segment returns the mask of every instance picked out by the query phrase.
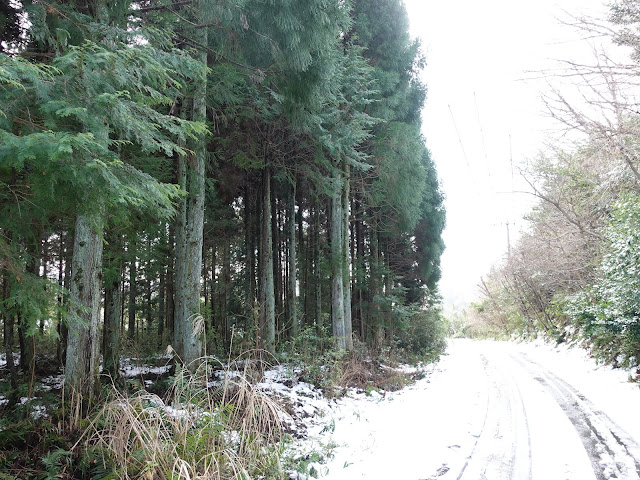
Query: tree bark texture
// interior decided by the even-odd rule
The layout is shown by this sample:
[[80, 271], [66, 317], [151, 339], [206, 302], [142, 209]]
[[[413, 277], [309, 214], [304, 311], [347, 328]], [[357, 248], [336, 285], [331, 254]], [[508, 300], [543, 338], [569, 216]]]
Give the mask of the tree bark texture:
[[[12, 313], [7, 314], [3, 314], [3, 333], [4, 349], [6, 357], [7, 369], [9, 370], [9, 374], [11, 390], [11, 399], [10, 403], [17, 401], [17, 396], [18, 378], [17, 371], [14, 360], [13, 348], [14, 338], [14, 318]], [[2, 300], [4, 301], [9, 298], [10, 290], [10, 284], [8, 270], [5, 270], [3, 275], [2, 290]]]
[[382, 288], [382, 268], [380, 255], [379, 240], [377, 228], [373, 224], [370, 230], [370, 249], [371, 253], [370, 268], [370, 283], [368, 321], [368, 326], [373, 329], [375, 342], [378, 347], [382, 346], [384, 339], [384, 325], [379, 300]]
[[294, 183], [291, 188], [288, 209], [288, 232], [289, 236], [288, 263], [289, 268], [288, 283], [288, 296], [287, 294], [288, 305], [289, 321], [291, 329], [291, 337], [295, 340], [299, 337], [300, 330], [297, 312], [297, 285], [296, 262], [296, 219], [295, 212], [296, 184]]
[[[179, 215], [180, 219], [177, 229], [175, 296], [175, 344], [184, 364], [192, 368], [198, 367], [194, 362], [203, 355], [202, 335], [204, 331], [205, 323], [200, 314], [201, 279], [205, 194], [205, 171], [207, 152], [206, 138], [198, 138], [193, 148], [193, 152], [179, 158], [179, 175], [183, 189], [189, 193], [182, 201]], [[206, 108], [207, 80], [206, 75], [195, 86], [191, 115], [191, 119], [195, 121], [206, 122]], [[207, 28], [200, 28], [193, 34], [201, 45], [208, 45]], [[207, 52], [199, 52], [197, 56], [199, 61], [207, 65]]]
[[202, 251], [204, 210], [204, 183], [205, 165], [203, 151], [196, 151], [196, 155], [189, 155], [180, 159], [184, 188], [189, 193], [182, 201], [180, 216], [182, 221], [177, 224], [176, 241], [175, 313], [174, 319], [175, 331], [175, 348], [185, 365], [195, 367], [194, 361], [201, 357], [202, 353], [201, 328], [203, 324], [200, 320], [200, 307]]
[[103, 244], [99, 225], [100, 221], [95, 216], [79, 215], [76, 220], [71, 275], [70, 294], [72, 306], [76, 308], [75, 318], [69, 328], [65, 369], [65, 388], [68, 395], [78, 401], [86, 400], [91, 401], [95, 395], [99, 379], [99, 309], [101, 293], [100, 284]]
[[332, 333], [338, 350], [343, 351], [346, 349], [346, 342], [344, 292], [344, 260], [343, 251], [344, 243], [342, 234], [344, 222], [342, 210], [342, 184], [343, 180], [338, 169], [334, 169], [333, 177], [334, 183], [334, 191], [331, 202], [331, 286], [332, 284], [331, 297]]
[[165, 322], [168, 333], [168, 339], [172, 339], [174, 334], [175, 296], [175, 264], [174, 260], [175, 256], [175, 228], [171, 223], [168, 227], [168, 238], [167, 251], [168, 261], [166, 273], [165, 306], [166, 317]]
[[350, 186], [349, 179], [350, 175], [349, 166], [345, 161], [344, 170], [344, 183], [342, 191], [342, 204], [343, 226], [342, 230], [343, 246], [343, 282], [344, 304], [345, 347], [349, 351], [353, 350], [352, 306], [351, 303], [352, 299], [351, 288], [351, 259], [349, 218], [350, 220], [350, 202], [349, 198], [350, 192]]
[[110, 234], [108, 240], [108, 251], [105, 255], [105, 276], [103, 349], [103, 371], [114, 379], [119, 376], [120, 332], [122, 304], [122, 278], [124, 271], [124, 263], [122, 257], [122, 238], [116, 234]]
[[[245, 319], [244, 329], [247, 333], [253, 322], [254, 315], [256, 286], [255, 275], [256, 270], [255, 266], [256, 262], [255, 247], [255, 219], [258, 215], [255, 215], [255, 194], [247, 187], [245, 190], [245, 204], [244, 223], [245, 237], [246, 259], [246, 267], [245, 294], [246, 298], [245, 305]], [[250, 177], [247, 176], [247, 182]]]
[[131, 340], [135, 337], [136, 329], [136, 312], [137, 308], [136, 304], [137, 288], [137, 250], [135, 234], [133, 232], [129, 245], [129, 250], [130, 261], [129, 268], [129, 291], [128, 314], [128, 336]]
[[[29, 322], [35, 322], [36, 318], [29, 319], [25, 314], [19, 313], [17, 317], [18, 321], [18, 328], [20, 351], [20, 367], [23, 372], [28, 375], [31, 380], [34, 378], [35, 362], [35, 338], [33, 334], [29, 332], [31, 326]], [[33, 244], [28, 247], [30, 257], [26, 266], [26, 271], [35, 277], [39, 277], [40, 257], [39, 248]]]
[[220, 335], [224, 343], [226, 349], [230, 344], [230, 316], [231, 294], [231, 248], [230, 244], [231, 240], [229, 236], [224, 238], [223, 249], [223, 266], [222, 270], [223, 282], [223, 293], [221, 297], [222, 306], [221, 311], [221, 328]]
[[275, 353], [275, 296], [274, 279], [272, 230], [271, 219], [272, 215], [271, 206], [271, 173], [268, 166], [263, 171], [263, 195], [262, 208], [261, 237], [262, 245], [260, 255], [260, 269], [261, 273], [260, 298], [260, 322], [261, 338], [260, 347], [271, 353]]
[[314, 210], [314, 228], [313, 259], [314, 269], [313, 273], [314, 283], [314, 317], [316, 321], [316, 327], [320, 334], [324, 328], [324, 321], [322, 315], [322, 273], [320, 267], [320, 217], [319, 206], [316, 206]]

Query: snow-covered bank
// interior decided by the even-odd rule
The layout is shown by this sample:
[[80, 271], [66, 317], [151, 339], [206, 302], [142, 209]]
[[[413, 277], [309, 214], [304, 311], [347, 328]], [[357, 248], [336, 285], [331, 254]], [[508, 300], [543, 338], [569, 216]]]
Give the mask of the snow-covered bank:
[[[315, 467], [322, 477], [332, 480], [365, 478], [370, 479], [393, 479], [480, 478], [529, 478], [540, 479], [639, 478], [633, 463], [640, 437], [640, 421], [637, 411], [640, 400], [640, 388], [628, 382], [627, 372], [596, 365], [582, 350], [538, 344], [520, 344], [457, 340], [450, 343], [449, 351], [426, 378], [399, 392], [379, 396], [351, 395], [317, 410], [325, 415], [308, 432], [306, 447], [320, 449], [334, 445], [332, 459]], [[604, 434], [608, 417], [613, 421], [611, 438], [622, 437], [628, 445], [623, 448]], [[581, 423], [596, 423], [592, 432], [580, 432]], [[588, 435], [605, 438], [591, 449]], [[566, 412], [575, 404], [575, 412]]]

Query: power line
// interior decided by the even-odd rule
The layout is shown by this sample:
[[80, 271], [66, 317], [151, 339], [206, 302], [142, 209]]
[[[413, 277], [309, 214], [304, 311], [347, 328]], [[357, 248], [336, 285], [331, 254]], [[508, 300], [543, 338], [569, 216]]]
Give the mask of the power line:
[[514, 178], [513, 161], [512, 140], [511, 134], [509, 132], [509, 150], [510, 158], [511, 178], [511, 188], [513, 194], [514, 192]]
[[485, 161], [486, 169], [487, 167], [488, 176], [491, 177], [491, 171], [488, 159], [488, 156], [486, 148], [484, 134], [481, 120], [477, 100], [476, 93], [474, 90], [473, 94], [474, 98], [474, 102], [478, 124], [480, 132], [481, 139], [483, 152]]
[[470, 165], [464, 147], [455, 119], [450, 103], [448, 106], [451, 116], [456, 133], [459, 141], [464, 158], [466, 163], [470, 170]]

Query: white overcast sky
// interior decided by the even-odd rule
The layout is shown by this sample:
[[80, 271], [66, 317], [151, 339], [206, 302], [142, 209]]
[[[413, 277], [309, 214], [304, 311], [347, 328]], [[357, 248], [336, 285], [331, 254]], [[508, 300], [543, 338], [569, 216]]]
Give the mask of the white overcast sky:
[[503, 258], [507, 249], [507, 221], [512, 240], [523, 223], [521, 219], [530, 201], [525, 194], [515, 195], [510, 191], [525, 189], [516, 173], [512, 183], [511, 157], [516, 166], [542, 149], [553, 127], [545, 115], [540, 95], [548, 86], [544, 80], [523, 80], [534, 76], [530, 73], [558, 67], [557, 59], [591, 58], [592, 48], [579, 32], [561, 23], [559, 19], [569, 20], [568, 14], [579, 16], [585, 14], [601, 18], [606, 18], [606, 8], [601, 0], [540, 0], [533, 2], [510, 0], [405, 0], [411, 23], [412, 35], [421, 39], [427, 62], [424, 79], [428, 87], [428, 100], [423, 116], [425, 138], [436, 163], [446, 197], [447, 225], [444, 236], [447, 247], [442, 259], [443, 276], [439, 287], [447, 305], [462, 305], [478, 297], [477, 285], [493, 264]]

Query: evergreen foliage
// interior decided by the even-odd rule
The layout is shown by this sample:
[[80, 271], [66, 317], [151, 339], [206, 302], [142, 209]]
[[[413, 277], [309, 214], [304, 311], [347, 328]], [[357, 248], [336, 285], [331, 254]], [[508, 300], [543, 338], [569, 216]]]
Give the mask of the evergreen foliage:
[[[0, 309], [5, 353], [22, 353], [11, 382], [30, 369], [49, 338], [56, 343], [56, 357], [72, 372], [71, 359], [82, 357], [75, 336], [89, 332], [92, 363], [97, 361], [97, 345], [101, 345], [107, 371], [117, 378], [119, 350], [147, 339], [151, 351], [171, 345], [187, 364], [203, 353], [262, 346], [273, 352], [296, 341], [300, 331], [329, 332], [328, 318], [338, 317], [345, 350], [358, 338], [375, 347], [394, 345], [424, 353], [442, 347], [428, 329], [438, 323], [437, 293], [444, 213], [436, 172], [421, 133], [420, 113], [427, 92], [417, 75], [424, 62], [418, 43], [409, 37], [407, 15], [401, 0], [278, 2], [261, 0], [172, 2], [79, 0], [41, 3], [24, 0], [3, 6], [0, 63], [0, 258], [2, 268]], [[78, 384], [95, 383], [82, 392], [90, 397], [98, 391], [95, 366], [78, 369]], [[90, 246], [94, 271], [89, 273], [77, 262]], [[82, 289], [90, 288], [103, 297], [82, 300]], [[414, 318], [423, 332], [410, 340]]]
[[[210, 365], [194, 372], [203, 352], [225, 358], [251, 350], [263, 362], [265, 351], [325, 359], [341, 371], [370, 348], [414, 358], [434, 358], [445, 348], [437, 288], [444, 222], [443, 199], [433, 164], [421, 133], [420, 114], [427, 90], [417, 77], [424, 60], [418, 43], [409, 37], [407, 14], [400, 0], [369, 1], [313, 0], [307, 2], [254, 0], [139, 1], [67, 0], [41, 2], [18, 0], [0, 6], [0, 315], [7, 382], [2, 382], [0, 410], [23, 416], [19, 399], [34, 394], [37, 375], [44, 367], [65, 372], [64, 411], [52, 413], [56, 439], [39, 446], [47, 475], [100, 476], [172, 475], [176, 468], [223, 477], [282, 474], [278, 461], [279, 415], [272, 409], [274, 423], [264, 421], [269, 402], [251, 394], [251, 384], [233, 385], [220, 399], [201, 387]], [[140, 356], [169, 350], [178, 371], [190, 377], [188, 398], [172, 398], [173, 404], [216, 411], [208, 425], [189, 423], [199, 415], [157, 417], [156, 395], [117, 395], [96, 422], [95, 447], [77, 458], [66, 438], [57, 438], [62, 424], [75, 436], [108, 384], [122, 390], [121, 354]], [[123, 403], [128, 404], [128, 426], [151, 425], [109, 443], [110, 429], [123, 427]], [[240, 428], [246, 434], [239, 443], [223, 432]], [[12, 463], [2, 455], [13, 447], [0, 446], [0, 465]], [[7, 421], [1, 433], [23, 430]], [[168, 447], [176, 456], [156, 457]]]
[[579, 335], [594, 346], [603, 358], [612, 363], [635, 366], [640, 363], [640, 305], [638, 271], [640, 267], [640, 201], [637, 195], [627, 195], [614, 205], [610, 222], [605, 232], [607, 247], [599, 266], [599, 280], [594, 284], [568, 298], [563, 308], [567, 315], [577, 327]]

